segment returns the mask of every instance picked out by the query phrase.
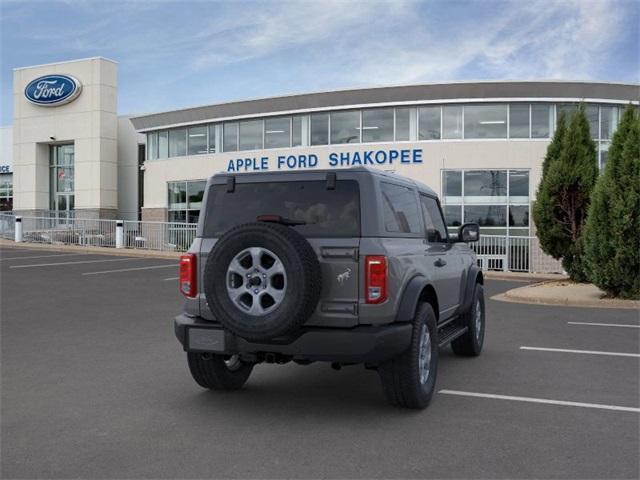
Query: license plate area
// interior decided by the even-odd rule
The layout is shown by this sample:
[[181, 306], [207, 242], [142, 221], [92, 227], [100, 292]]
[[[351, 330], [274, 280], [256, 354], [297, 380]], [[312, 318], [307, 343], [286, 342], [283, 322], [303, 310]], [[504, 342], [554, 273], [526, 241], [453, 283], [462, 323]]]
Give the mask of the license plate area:
[[215, 352], [225, 352], [225, 339], [224, 330], [219, 329], [189, 328], [187, 331], [187, 350], [192, 351]]

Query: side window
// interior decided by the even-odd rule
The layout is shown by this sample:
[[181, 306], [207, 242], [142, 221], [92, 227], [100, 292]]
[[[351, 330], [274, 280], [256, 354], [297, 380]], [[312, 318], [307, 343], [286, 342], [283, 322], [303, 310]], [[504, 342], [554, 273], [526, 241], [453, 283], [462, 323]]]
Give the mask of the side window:
[[438, 203], [434, 198], [424, 195], [420, 195], [425, 222], [427, 238], [428, 242], [437, 243], [448, 242], [448, 237], [446, 228]]
[[394, 233], [421, 233], [421, 226], [419, 208], [416, 200], [415, 193], [412, 189], [403, 186], [382, 182], [381, 184], [384, 222], [386, 231]]

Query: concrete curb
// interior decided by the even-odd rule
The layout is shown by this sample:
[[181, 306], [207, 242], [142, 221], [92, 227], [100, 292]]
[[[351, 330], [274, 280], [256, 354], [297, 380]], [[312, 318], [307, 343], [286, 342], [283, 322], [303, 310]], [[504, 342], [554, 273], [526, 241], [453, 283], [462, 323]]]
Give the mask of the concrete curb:
[[561, 274], [530, 273], [524, 272], [512, 272], [490, 271], [484, 271], [483, 274], [485, 278], [497, 280], [519, 281], [524, 282], [534, 281], [538, 282], [547, 281], [564, 280], [568, 279], [568, 276]]
[[600, 298], [601, 293], [594, 285], [563, 285], [549, 286], [550, 282], [541, 282], [534, 284], [516, 288], [490, 298], [494, 300], [515, 303], [557, 306], [567, 306], [572, 307], [595, 308], [632, 309], [640, 310], [640, 301], [619, 299]]
[[44, 251], [59, 251], [94, 254], [148, 258], [179, 259], [181, 252], [164, 252], [149, 250], [127, 249], [118, 249], [107, 247], [90, 247], [71, 245], [43, 244], [25, 243], [16, 243], [12, 241], [4, 239], [0, 239], [0, 247], [19, 249], [28, 249]]

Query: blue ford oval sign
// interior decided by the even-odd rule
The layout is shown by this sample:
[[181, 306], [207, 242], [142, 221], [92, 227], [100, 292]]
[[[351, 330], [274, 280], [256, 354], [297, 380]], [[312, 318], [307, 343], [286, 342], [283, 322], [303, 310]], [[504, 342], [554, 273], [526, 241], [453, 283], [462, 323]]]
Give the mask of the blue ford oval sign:
[[34, 104], [44, 106], [56, 106], [68, 103], [74, 100], [80, 94], [82, 87], [81, 83], [74, 77], [67, 75], [47, 75], [32, 80], [26, 87], [24, 93], [27, 100]]

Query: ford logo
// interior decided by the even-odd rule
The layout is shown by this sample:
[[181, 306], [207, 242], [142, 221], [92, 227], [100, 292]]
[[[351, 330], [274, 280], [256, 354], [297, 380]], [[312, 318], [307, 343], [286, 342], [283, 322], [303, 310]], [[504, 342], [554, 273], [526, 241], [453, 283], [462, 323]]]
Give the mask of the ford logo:
[[32, 80], [26, 87], [24, 93], [27, 100], [34, 104], [44, 106], [56, 106], [68, 103], [74, 100], [80, 94], [82, 87], [81, 83], [74, 77], [67, 75], [47, 75]]

